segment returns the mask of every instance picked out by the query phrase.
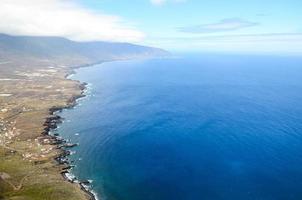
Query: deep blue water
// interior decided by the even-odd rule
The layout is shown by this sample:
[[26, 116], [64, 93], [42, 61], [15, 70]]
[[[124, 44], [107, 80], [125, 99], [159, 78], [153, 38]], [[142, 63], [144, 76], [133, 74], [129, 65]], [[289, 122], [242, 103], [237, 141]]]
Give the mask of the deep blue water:
[[105, 200], [302, 200], [302, 58], [288, 57], [217, 55], [187, 55], [179, 58], [127, 61], [107, 63], [87, 68], [79, 69], [73, 78], [91, 83], [90, 96], [81, 100], [75, 109], [66, 110], [61, 114], [66, 120], [59, 130], [59, 134], [81, 144], [74, 149], [78, 152], [71, 157], [78, 165], [72, 172], [82, 179], [93, 179], [94, 190]]

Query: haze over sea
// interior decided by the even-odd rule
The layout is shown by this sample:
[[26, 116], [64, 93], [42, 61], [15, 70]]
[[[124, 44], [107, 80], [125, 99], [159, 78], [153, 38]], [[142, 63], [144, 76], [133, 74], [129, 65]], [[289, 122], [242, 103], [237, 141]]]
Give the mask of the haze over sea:
[[77, 152], [69, 158], [76, 163], [73, 173], [81, 179], [92, 179], [94, 190], [105, 200], [254, 200], [302, 200], [302, 62], [302, 58], [292, 57], [200, 54], [198, 55], [183, 55], [177, 58], [154, 59], [111, 62], [77, 70], [77, 74], [72, 78], [92, 84], [88, 97], [81, 100], [75, 109], [66, 110], [61, 113], [65, 120], [58, 130], [61, 135], [80, 145], [73, 149]]

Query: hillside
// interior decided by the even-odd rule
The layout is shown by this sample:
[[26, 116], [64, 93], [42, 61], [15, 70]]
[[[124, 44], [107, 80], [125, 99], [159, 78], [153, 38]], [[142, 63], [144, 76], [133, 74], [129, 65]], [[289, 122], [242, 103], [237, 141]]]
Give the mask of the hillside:
[[2, 61], [13, 60], [13, 61], [21, 58], [27, 60], [29, 59], [34, 60], [46, 60], [44, 59], [62, 64], [70, 64], [74, 65], [78, 62], [80, 63], [78, 64], [100, 62], [106, 60], [150, 57], [167, 55], [167, 52], [161, 49], [125, 43], [99, 42], [77, 42], [59, 37], [45, 37], [23, 36], [12, 36], [4, 34], [0, 34], [0, 58]]

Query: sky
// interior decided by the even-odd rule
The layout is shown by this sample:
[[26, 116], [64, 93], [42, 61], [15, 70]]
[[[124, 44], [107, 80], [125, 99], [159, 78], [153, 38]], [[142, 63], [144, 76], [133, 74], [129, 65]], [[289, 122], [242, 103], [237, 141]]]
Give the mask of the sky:
[[25, 0], [0, 0], [0, 32], [15, 35], [43, 35], [60, 36], [79, 41], [94, 41], [98, 40], [107, 41], [128, 42], [159, 47], [172, 51], [199, 51], [222, 52], [237, 52], [292, 54], [302, 55], [302, 0], [296, 0]]

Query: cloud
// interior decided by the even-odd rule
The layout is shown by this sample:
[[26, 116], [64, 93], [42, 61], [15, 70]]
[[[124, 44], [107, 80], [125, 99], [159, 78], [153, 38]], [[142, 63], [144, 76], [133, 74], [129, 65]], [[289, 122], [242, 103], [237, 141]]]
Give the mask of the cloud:
[[90, 41], [95, 40], [112, 41], [135, 42], [139, 41], [144, 37], [143, 33], [137, 30], [117, 16], [106, 15], [94, 12], [94, 11], [84, 8], [70, 0], [0, 0], [0, 32], [13, 35], [49, 36], [60, 36], [79, 41]]
[[253, 22], [252, 22], [238, 18], [227, 18], [229, 19], [224, 19], [218, 22], [214, 23], [198, 25], [193, 26], [183, 27], [179, 28], [178, 30], [182, 32], [193, 33], [214, 33], [219, 32], [232, 31], [255, 26], [259, 25], [259, 23]]
[[164, 4], [169, 2], [176, 3], [181, 3], [187, 1], [185, 0], [150, 0], [150, 2], [154, 5], [159, 6], [164, 5]]
[[151, 3], [154, 5], [162, 5], [167, 1], [165, 0], [151, 0]]
[[150, 42], [149, 45], [155, 45], [160, 46], [167, 49], [177, 49], [191, 51], [195, 51], [226, 52], [232, 52], [261, 53], [278, 54], [283, 55], [287, 54], [291, 55], [294, 54], [298, 55], [302, 55], [302, 33], [296, 32], [289, 32], [287, 33], [269, 33], [247, 34], [241, 34], [213, 35], [201, 36], [197, 35], [193, 37], [191, 36], [185, 36], [165, 38], [166, 37], [158, 38], [153, 38], [154, 42]]

